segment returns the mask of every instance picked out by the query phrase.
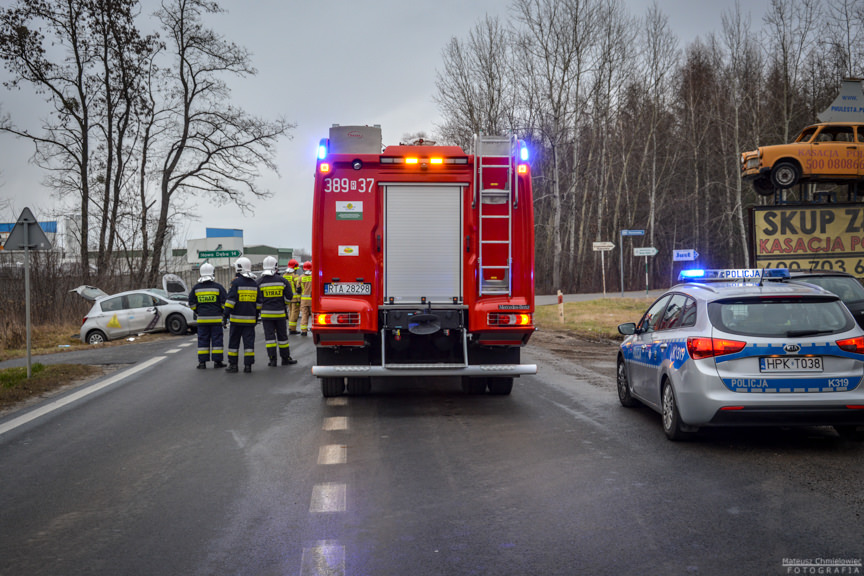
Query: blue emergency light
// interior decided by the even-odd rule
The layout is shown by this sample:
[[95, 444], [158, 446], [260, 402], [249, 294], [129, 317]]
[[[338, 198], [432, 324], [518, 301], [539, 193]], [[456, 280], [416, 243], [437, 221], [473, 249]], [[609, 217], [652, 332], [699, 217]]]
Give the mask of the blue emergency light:
[[326, 159], [328, 152], [329, 139], [325, 138], [319, 142], [319, 145], [317, 151], [317, 158], [320, 160]]
[[520, 153], [520, 160], [523, 162], [527, 162], [529, 158], [529, 152], [527, 147], [524, 142], [521, 142]]
[[790, 271], [786, 268], [777, 268], [773, 269], [697, 269], [683, 270], [679, 273], [678, 282], [697, 281], [706, 281], [710, 280], [717, 281], [727, 280], [732, 281], [748, 281], [779, 280], [791, 278]]

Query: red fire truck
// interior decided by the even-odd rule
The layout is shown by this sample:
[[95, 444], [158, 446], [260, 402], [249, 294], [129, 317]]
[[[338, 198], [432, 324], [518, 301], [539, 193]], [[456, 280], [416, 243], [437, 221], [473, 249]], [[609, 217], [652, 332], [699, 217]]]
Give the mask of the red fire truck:
[[312, 373], [320, 378], [324, 397], [369, 393], [373, 377], [404, 376], [458, 376], [466, 393], [510, 394], [514, 376], [536, 373], [536, 365], [520, 364], [520, 352], [534, 331], [534, 227], [531, 181], [525, 144], [512, 137], [476, 136], [473, 156], [454, 146], [437, 146], [424, 141], [383, 148], [380, 126], [333, 126], [319, 147], [314, 186], [313, 231], [312, 332], [318, 355]]

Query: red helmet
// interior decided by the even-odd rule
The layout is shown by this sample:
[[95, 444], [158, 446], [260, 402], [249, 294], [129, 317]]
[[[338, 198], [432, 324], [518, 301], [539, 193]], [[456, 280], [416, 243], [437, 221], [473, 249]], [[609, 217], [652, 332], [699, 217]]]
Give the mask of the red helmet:
[[311, 261], [307, 261], [303, 263], [303, 269], [306, 270], [312, 270], [312, 265]]
[[291, 268], [295, 268], [295, 269], [299, 266], [299, 262], [295, 259], [290, 259], [287, 265], [287, 266]]

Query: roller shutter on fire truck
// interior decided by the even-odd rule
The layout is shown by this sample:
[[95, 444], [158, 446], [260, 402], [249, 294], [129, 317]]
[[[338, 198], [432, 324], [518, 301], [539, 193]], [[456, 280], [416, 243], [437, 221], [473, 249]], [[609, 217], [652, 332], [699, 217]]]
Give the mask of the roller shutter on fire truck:
[[513, 137], [476, 137], [473, 156], [454, 146], [438, 146], [419, 143], [382, 148], [380, 127], [334, 126], [319, 148], [313, 199], [313, 232], [312, 331], [317, 357], [312, 373], [321, 379], [323, 396], [368, 393], [374, 377], [460, 377], [464, 391], [472, 393], [510, 394], [514, 377], [536, 373], [536, 365], [520, 364], [520, 351], [533, 333], [534, 290], [533, 279], [534, 229], [530, 177], [522, 143]]
[[455, 299], [462, 302], [462, 233], [462, 188], [457, 186], [435, 185], [384, 185], [385, 214], [384, 295], [386, 302], [391, 298], [398, 304], [429, 302], [433, 303], [452, 303]]

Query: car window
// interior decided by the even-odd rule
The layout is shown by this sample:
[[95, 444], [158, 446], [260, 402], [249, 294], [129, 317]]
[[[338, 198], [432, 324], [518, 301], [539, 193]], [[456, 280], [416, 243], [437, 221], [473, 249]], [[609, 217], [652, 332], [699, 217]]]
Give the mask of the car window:
[[852, 302], [864, 300], [864, 288], [856, 278], [841, 276], [822, 276], [806, 277], [799, 278], [801, 281], [817, 285], [839, 296], [845, 302]]
[[111, 312], [120, 311], [124, 309], [123, 300], [123, 296], [115, 296], [117, 297], [108, 298], [104, 300], [99, 304], [103, 312]]
[[665, 308], [670, 299], [670, 295], [665, 295], [659, 299], [650, 307], [641, 320], [637, 328], [641, 332], [646, 333], [655, 331], [658, 324], [662, 318], [662, 315]]
[[830, 142], [834, 141], [841, 142], [850, 142], [854, 141], [852, 126], [827, 126], [820, 132], [817, 138], [817, 141], [822, 142]]
[[127, 296], [129, 303], [129, 308], [143, 308], [150, 307], [154, 305], [155, 298], [149, 294], [143, 293], [132, 293]]
[[817, 127], [809, 127], [804, 129], [795, 141], [798, 142], [809, 142], [813, 136], [816, 131]]
[[671, 298], [663, 314], [663, 317], [656, 330], [664, 330], [678, 328], [687, 326], [691, 326], [695, 324], [695, 300], [682, 294], [674, 294]]
[[722, 300], [709, 303], [708, 308], [709, 317], [713, 325], [724, 332], [759, 337], [789, 337], [819, 334], [829, 334], [847, 331], [855, 325], [851, 316], [840, 300], [834, 297], [815, 297], [804, 297], [745, 298], [730, 300]]

